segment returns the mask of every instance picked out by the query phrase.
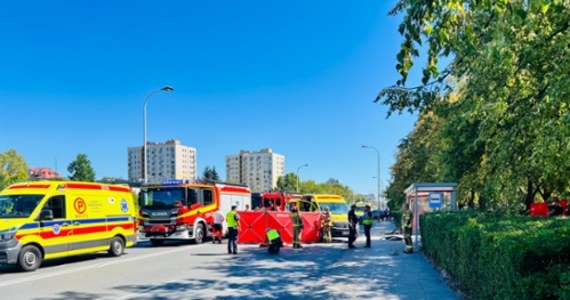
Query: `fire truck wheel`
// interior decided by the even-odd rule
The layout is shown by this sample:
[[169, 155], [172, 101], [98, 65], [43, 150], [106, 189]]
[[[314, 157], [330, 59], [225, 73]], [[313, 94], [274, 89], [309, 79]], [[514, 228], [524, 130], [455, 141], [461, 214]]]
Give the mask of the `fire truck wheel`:
[[39, 249], [35, 246], [31, 245], [27, 245], [22, 248], [18, 257], [18, 264], [21, 269], [25, 271], [33, 271], [37, 269], [41, 265], [42, 259], [42, 255]]
[[164, 240], [162, 239], [150, 239], [151, 244], [154, 246], [160, 246], [164, 244]]
[[196, 226], [195, 242], [196, 244], [200, 244], [204, 242], [204, 236], [205, 234], [204, 229], [204, 225], [202, 224], [198, 224], [197, 228]]
[[123, 253], [125, 248], [125, 244], [122, 238], [116, 236], [112, 239], [110, 244], [110, 248], [108, 251], [109, 255], [116, 257], [121, 256]]

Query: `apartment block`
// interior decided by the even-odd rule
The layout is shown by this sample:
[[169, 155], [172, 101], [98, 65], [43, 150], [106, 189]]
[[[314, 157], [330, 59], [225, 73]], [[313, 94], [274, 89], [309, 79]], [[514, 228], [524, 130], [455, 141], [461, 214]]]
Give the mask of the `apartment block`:
[[277, 181], [280, 176], [284, 176], [285, 170], [285, 160], [284, 156], [273, 152], [271, 149], [267, 148], [256, 152], [246, 151], [242, 150], [238, 155], [226, 155], [226, 181], [234, 183], [239, 183], [248, 185], [253, 192], [269, 191], [276, 187]]
[[[196, 166], [197, 156], [196, 148], [182, 145], [179, 140], [172, 139], [162, 143], [147, 142], [147, 183], [159, 183], [168, 180], [174, 179], [181, 180], [195, 180], [197, 176]], [[140, 182], [144, 181], [144, 148], [141, 146], [128, 148], [128, 177], [130, 182]]]

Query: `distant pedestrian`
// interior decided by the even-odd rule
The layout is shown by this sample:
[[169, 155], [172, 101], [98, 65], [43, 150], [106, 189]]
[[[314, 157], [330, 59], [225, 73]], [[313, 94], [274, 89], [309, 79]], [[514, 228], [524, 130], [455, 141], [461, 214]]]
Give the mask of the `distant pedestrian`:
[[405, 204], [404, 211], [402, 215], [402, 223], [404, 235], [405, 247], [404, 253], [412, 253], [413, 251], [413, 245], [411, 236], [412, 236], [413, 227], [412, 225], [413, 215], [410, 209], [409, 204]]
[[356, 239], [356, 232], [358, 224], [358, 218], [355, 213], [356, 205], [352, 204], [350, 210], [348, 213], [349, 231], [348, 244], [348, 248], [350, 249], [355, 248], [354, 243]]
[[250, 211], [250, 207], [249, 204], [246, 204], [245, 207], [245, 211]]
[[389, 219], [389, 212], [388, 208], [385, 208], [382, 214], [382, 217], [383, 221], [388, 221]]
[[303, 223], [300, 215], [295, 205], [294, 204], [291, 208], [291, 218], [293, 225], [293, 248], [302, 248], [301, 244], [300, 243], [300, 235], [303, 228]]
[[226, 215], [226, 221], [228, 229], [228, 254], [232, 254], [236, 255], [238, 251], [237, 242], [238, 231], [239, 225], [239, 216], [236, 211], [237, 206], [233, 205], [230, 210]]
[[373, 222], [373, 216], [371, 210], [371, 206], [367, 205], [366, 204], [364, 213], [362, 217], [362, 224], [364, 225], [364, 229], [366, 238], [366, 243], [365, 247], [370, 248], [371, 246], [371, 237], [370, 235], [371, 229]]
[[332, 224], [332, 220], [329, 207], [325, 207], [323, 213], [322, 211], [321, 220], [321, 224], [322, 236], [323, 242], [327, 243], [331, 243], [332, 242], [331, 229]]
[[223, 223], [225, 219], [224, 218], [223, 214], [219, 210], [214, 213], [213, 219], [212, 232], [213, 243], [217, 242], [221, 244], [222, 240], [223, 230]]

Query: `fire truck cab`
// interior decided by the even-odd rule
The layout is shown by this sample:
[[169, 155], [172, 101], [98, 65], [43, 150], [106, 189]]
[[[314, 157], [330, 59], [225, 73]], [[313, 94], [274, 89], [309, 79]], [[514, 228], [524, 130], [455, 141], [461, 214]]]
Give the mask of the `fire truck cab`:
[[289, 209], [289, 202], [300, 199], [302, 195], [284, 193], [280, 192], [265, 192], [261, 193], [252, 193], [252, 205], [254, 210], [279, 211], [285, 211]]
[[251, 205], [251, 193], [249, 188], [245, 186], [218, 182], [194, 182], [173, 180], [164, 182], [159, 185], [149, 185], [142, 188], [139, 197], [140, 213], [140, 220], [139, 224], [145, 236], [150, 239], [151, 243], [156, 246], [163, 244], [165, 240], [192, 240], [198, 243], [203, 243], [211, 234], [210, 230], [212, 226], [214, 213], [219, 210], [225, 216], [234, 204], [242, 211], [246, 205]]

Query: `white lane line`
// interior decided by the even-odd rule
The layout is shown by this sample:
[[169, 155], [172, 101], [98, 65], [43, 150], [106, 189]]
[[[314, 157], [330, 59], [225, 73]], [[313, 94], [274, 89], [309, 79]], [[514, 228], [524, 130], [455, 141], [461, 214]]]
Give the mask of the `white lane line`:
[[30, 282], [47, 278], [52, 277], [69, 274], [95, 269], [106, 267], [113, 265], [131, 262], [150, 258], [163, 255], [168, 255], [174, 253], [191, 250], [207, 246], [207, 244], [202, 244], [200, 245], [195, 245], [190, 248], [181, 247], [167, 251], [153, 253], [146, 255], [129, 258], [118, 259], [113, 261], [96, 263], [96, 264], [84, 266], [72, 269], [63, 270], [56, 272], [31, 276], [24, 278], [15, 279], [6, 281], [0, 282], [0, 287]]

